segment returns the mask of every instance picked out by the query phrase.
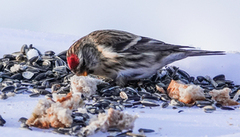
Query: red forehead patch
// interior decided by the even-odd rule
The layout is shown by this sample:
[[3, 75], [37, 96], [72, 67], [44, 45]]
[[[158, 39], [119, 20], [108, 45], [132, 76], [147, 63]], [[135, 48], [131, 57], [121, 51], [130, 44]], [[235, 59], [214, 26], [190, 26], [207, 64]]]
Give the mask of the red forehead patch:
[[67, 61], [68, 65], [71, 70], [77, 67], [79, 63], [79, 59], [77, 55], [75, 54], [71, 54], [68, 58], [67, 56]]

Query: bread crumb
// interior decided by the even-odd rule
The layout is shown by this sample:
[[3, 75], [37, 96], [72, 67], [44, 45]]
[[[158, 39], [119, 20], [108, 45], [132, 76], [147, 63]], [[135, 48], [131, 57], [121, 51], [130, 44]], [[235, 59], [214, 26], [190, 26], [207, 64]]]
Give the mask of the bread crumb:
[[159, 85], [156, 85], [156, 90], [160, 92], [161, 93], [165, 94], [166, 93], [164, 89], [162, 89], [164, 88], [159, 86]]
[[9, 92], [5, 94], [9, 97], [11, 97], [15, 96], [15, 93], [14, 92]]
[[84, 104], [83, 100], [82, 100], [80, 95], [76, 94], [69, 93], [68, 95], [57, 95], [55, 92], [53, 95], [53, 101], [52, 99], [48, 99], [40, 100], [34, 110], [31, 116], [27, 121], [26, 124], [29, 124], [27, 125], [32, 126], [40, 128], [48, 128], [52, 127], [56, 128], [65, 127], [70, 127], [73, 121], [72, 117], [71, 117], [73, 108], [74, 109], [78, 109], [78, 108], [83, 106]]
[[229, 92], [232, 90], [228, 88], [226, 88], [219, 90], [215, 90], [215, 89], [209, 92], [209, 94], [212, 96], [212, 100], [214, 100], [221, 104], [221, 105], [226, 106], [230, 106], [239, 105], [239, 104], [238, 102], [231, 99], [230, 100]]
[[191, 104], [195, 102], [197, 100], [205, 100], [205, 98], [203, 90], [200, 86], [194, 85], [189, 84], [189, 85], [184, 84], [179, 81], [176, 81], [172, 80], [167, 89], [168, 94], [170, 98], [176, 99], [186, 104]]
[[46, 120], [46, 114], [47, 116], [46, 110], [51, 107], [51, 104], [55, 103], [51, 100], [49, 99], [45, 99], [43, 100], [39, 100], [38, 104], [37, 105], [32, 113], [32, 114], [28, 120], [26, 122], [27, 125], [32, 126], [38, 127], [41, 128], [49, 128], [49, 123], [47, 118]]
[[46, 110], [47, 114], [47, 117], [50, 123], [51, 127], [57, 128], [62, 127], [70, 127], [73, 121], [72, 116], [71, 118], [72, 111], [67, 107], [63, 107], [61, 103], [59, 102], [55, 102], [57, 103], [52, 104], [50, 108]]
[[82, 94], [87, 97], [89, 97], [91, 95], [95, 94], [97, 89], [97, 85], [101, 83], [105, 83], [102, 80], [94, 78], [92, 78], [88, 76], [78, 76], [74, 75], [74, 76], [70, 78], [71, 84], [71, 89], [74, 94]]
[[14, 64], [10, 69], [11, 72], [14, 73], [19, 71], [21, 66], [22, 65], [16, 64]]
[[121, 130], [126, 129], [133, 129], [135, 120], [137, 119], [137, 117], [136, 115], [132, 116], [132, 115], [121, 112], [119, 110], [115, 110], [111, 108], [109, 110], [108, 108], [108, 113], [100, 113], [97, 118], [95, 117], [92, 118], [89, 125], [88, 126], [81, 129], [81, 133], [85, 135], [90, 135], [94, 134], [97, 129], [99, 129], [103, 132], [105, 132], [111, 127], [115, 127], [121, 129]]
[[125, 100], [129, 99], [128, 98], [128, 95], [123, 91], [120, 92], [120, 97]]

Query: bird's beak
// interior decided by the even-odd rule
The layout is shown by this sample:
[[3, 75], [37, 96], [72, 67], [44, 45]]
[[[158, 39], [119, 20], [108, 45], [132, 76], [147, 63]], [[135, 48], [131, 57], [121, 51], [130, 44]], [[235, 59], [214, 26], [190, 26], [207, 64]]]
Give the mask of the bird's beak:
[[87, 76], [88, 75], [87, 71], [85, 71], [81, 74], [84, 76]]
[[88, 75], [87, 71], [82, 72], [84, 73], [74, 73], [78, 76], [87, 76]]

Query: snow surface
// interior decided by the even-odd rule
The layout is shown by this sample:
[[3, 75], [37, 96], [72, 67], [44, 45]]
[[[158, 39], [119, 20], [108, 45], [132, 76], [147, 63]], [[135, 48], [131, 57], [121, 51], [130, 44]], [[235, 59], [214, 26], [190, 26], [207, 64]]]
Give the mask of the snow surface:
[[[240, 136], [240, 120], [239, 116], [240, 110], [239, 108], [233, 111], [220, 110], [220, 109], [212, 113], [205, 113], [202, 109], [195, 107], [190, 108], [186, 107], [174, 109], [170, 106], [164, 109], [157, 107], [151, 108], [147, 107], [142, 109], [127, 109], [123, 111], [130, 114], [136, 114], [140, 117], [135, 122], [134, 132], [137, 133], [139, 128], [147, 128], [154, 129], [156, 132], [145, 134], [150, 137], [161, 136], [187, 136], [191, 137], [210, 136], [208, 137], [217, 136], [230, 137], [228, 136], [236, 137]], [[24, 31], [9, 29], [0, 29], [0, 42], [1, 48], [0, 53], [0, 57], [5, 54], [19, 51], [23, 44], [32, 44], [42, 52], [52, 50], [58, 53], [69, 48], [72, 43], [80, 37], [75, 36], [54, 34], [38, 32]], [[6, 120], [6, 124], [2, 127], [0, 127], [0, 137], [10, 136], [27, 137], [37, 136], [35, 137], [46, 136], [53, 137], [62, 135], [52, 133], [51, 130], [44, 130], [35, 128], [31, 131], [20, 128], [20, 122], [17, 121], [21, 117], [30, 117], [31, 114], [39, 99], [44, 97], [31, 98], [26, 94], [19, 94], [14, 97], [11, 97], [6, 100], [0, 100], [0, 115]], [[173, 63], [175, 65], [186, 71], [191, 75], [195, 76], [202, 75], [208, 75], [212, 77], [219, 74], [225, 74], [227, 79], [232, 80], [237, 84], [240, 84], [239, 69], [240, 71], [240, 54], [236, 53], [228, 53], [227, 55], [221, 56], [215, 56], [195, 57], [189, 58]], [[108, 133], [104, 133], [98, 132], [94, 137], [110, 135]], [[179, 110], [183, 110], [183, 112], [178, 113]]]
[[144, 0], [121, 0], [89, 0], [85, 1], [73, 0], [52, 0], [48, 1], [42, 0], [1, 0], [0, 9], [0, 27], [44, 32], [48, 32], [60, 34], [67, 34], [81, 36], [85, 35], [90, 32], [99, 29], [114, 29], [125, 30], [133, 33], [158, 39], [170, 43], [174, 44], [189, 45], [209, 50], [224, 50], [229, 51], [236, 50], [240, 51], [239, 43], [240, 27], [239, 28], [240, 20], [240, 0], [201, 0], [197, 1], [185, 0], [151, 0], [151, 2]]

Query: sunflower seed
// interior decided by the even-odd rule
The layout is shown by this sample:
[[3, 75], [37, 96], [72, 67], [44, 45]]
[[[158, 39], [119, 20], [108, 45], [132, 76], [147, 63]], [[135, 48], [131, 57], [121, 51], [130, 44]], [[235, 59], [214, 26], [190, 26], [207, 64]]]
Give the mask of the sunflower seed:
[[203, 107], [204, 112], [209, 113], [211, 113], [215, 111], [217, 109], [213, 106], [210, 105]]
[[4, 125], [6, 122], [2, 117], [0, 114], [0, 126], [4, 126]]

